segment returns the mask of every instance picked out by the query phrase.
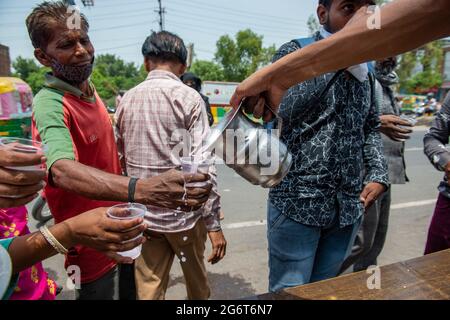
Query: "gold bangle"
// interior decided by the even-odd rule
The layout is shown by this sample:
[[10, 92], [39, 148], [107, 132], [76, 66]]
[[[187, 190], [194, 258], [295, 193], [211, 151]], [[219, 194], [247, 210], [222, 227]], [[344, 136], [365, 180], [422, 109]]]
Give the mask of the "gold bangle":
[[65, 255], [69, 252], [68, 251], [53, 235], [46, 226], [42, 226], [44, 227], [39, 228], [39, 230], [44, 237], [47, 241], [59, 254]]

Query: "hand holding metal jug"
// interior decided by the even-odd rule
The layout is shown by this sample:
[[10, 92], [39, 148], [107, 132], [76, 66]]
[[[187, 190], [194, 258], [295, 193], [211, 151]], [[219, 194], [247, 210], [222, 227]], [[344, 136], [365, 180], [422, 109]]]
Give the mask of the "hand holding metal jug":
[[211, 150], [224, 161], [226, 165], [233, 169], [237, 173], [252, 184], [261, 186], [265, 188], [271, 188], [279, 184], [289, 171], [292, 161], [292, 156], [284, 143], [279, 140], [279, 135], [274, 134], [274, 132], [281, 132], [282, 120], [269, 106], [267, 106], [275, 115], [277, 119], [277, 125], [275, 130], [267, 130], [261, 124], [254, 121], [247, 116], [244, 111], [245, 98], [241, 103], [239, 107], [228, 112], [216, 127], [211, 131], [213, 132], [206, 144], [206, 149]]

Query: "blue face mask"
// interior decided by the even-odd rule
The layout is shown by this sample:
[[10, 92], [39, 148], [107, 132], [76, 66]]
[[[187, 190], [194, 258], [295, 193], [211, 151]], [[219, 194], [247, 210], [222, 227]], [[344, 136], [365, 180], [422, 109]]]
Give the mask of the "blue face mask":
[[92, 73], [93, 69], [94, 61], [94, 57], [91, 62], [92, 63], [82, 66], [64, 65], [58, 62], [56, 59], [49, 57], [51, 62], [51, 66], [54, 72], [62, 76], [66, 80], [70, 83], [77, 84], [82, 83], [88, 79]]

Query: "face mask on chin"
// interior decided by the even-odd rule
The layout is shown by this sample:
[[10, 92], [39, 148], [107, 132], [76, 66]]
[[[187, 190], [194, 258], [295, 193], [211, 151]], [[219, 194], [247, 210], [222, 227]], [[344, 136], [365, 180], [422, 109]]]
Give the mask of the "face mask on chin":
[[90, 76], [92, 74], [94, 61], [95, 58], [93, 56], [91, 63], [81, 66], [68, 65], [64, 65], [60, 63], [55, 59], [51, 57], [48, 57], [51, 63], [51, 67], [53, 71], [62, 77], [68, 82], [72, 84], [80, 84], [87, 80]]

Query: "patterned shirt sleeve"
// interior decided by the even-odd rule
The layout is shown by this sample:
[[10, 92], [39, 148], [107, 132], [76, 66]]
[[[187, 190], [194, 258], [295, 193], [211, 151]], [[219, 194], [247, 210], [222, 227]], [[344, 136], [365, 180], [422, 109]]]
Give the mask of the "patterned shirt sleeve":
[[272, 64], [273, 63], [277, 61], [287, 55], [300, 49], [300, 48], [297, 43], [290, 41], [292, 42], [290, 42], [283, 44], [274, 56], [272, 60]]
[[372, 182], [376, 182], [388, 186], [389, 182], [388, 169], [386, 160], [383, 151], [383, 145], [381, 136], [379, 129], [381, 125], [379, 117], [379, 112], [373, 89], [376, 86], [372, 85], [371, 88], [371, 105], [364, 129], [365, 133], [364, 154], [364, 162], [366, 170], [366, 175], [364, 183], [367, 184]]
[[[192, 139], [191, 150], [192, 154], [196, 154], [202, 150], [203, 144], [210, 135], [210, 128], [205, 103], [199, 94], [191, 110], [190, 115], [189, 131]], [[220, 196], [218, 192], [217, 181], [217, 174], [215, 166], [212, 166], [209, 173], [213, 187], [209, 198], [203, 208], [202, 216], [205, 222], [208, 231], [217, 231], [221, 230], [220, 217], [221, 206], [220, 203]]]
[[450, 161], [450, 152], [444, 146], [449, 143], [450, 129], [450, 92], [444, 102], [441, 111], [438, 112], [429, 131], [424, 138], [424, 152], [436, 169], [444, 171], [446, 166]]

